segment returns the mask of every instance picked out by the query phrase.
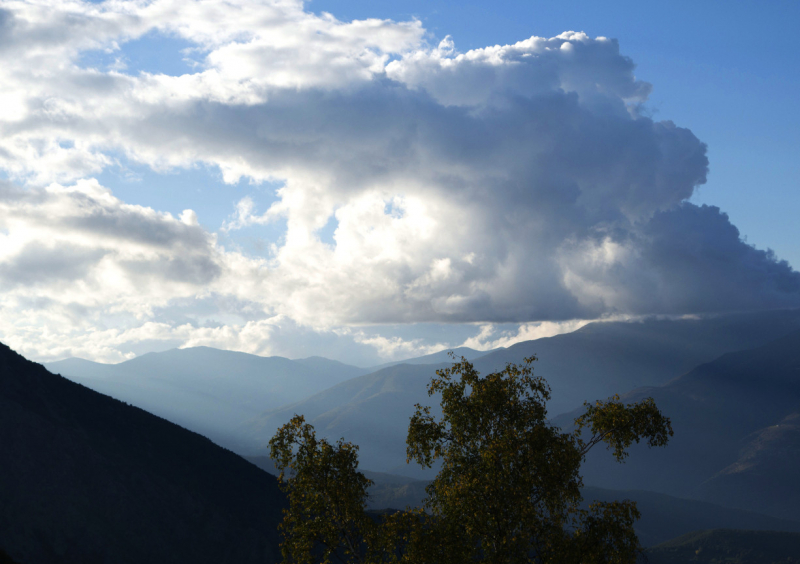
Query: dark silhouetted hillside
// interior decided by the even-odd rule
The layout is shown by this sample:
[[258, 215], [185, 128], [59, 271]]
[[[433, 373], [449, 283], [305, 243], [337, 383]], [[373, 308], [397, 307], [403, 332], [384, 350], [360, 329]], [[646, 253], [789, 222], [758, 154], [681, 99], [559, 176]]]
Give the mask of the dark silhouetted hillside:
[[274, 478], [243, 459], [199, 435], [53, 374], [0, 344], [0, 546], [22, 564], [228, 563], [235, 564], [274, 562], [279, 559], [277, 531], [283, 500]]

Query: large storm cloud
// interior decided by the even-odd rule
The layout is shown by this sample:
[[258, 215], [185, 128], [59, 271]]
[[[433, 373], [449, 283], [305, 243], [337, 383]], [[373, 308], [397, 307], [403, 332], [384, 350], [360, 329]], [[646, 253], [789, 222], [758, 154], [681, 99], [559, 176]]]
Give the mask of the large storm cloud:
[[[572, 32], [460, 53], [449, 38], [431, 46], [419, 22], [359, 21], [347, 23], [306, 12], [300, 2], [155, 1], [146, 3], [2, 2], [0, 53], [4, 111], [0, 111], [0, 165], [13, 183], [0, 190], [0, 225], [4, 246], [0, 261], [4, 339], [31, 337], [33, 324], [23, 332], [12, 320], [34, 310], [31, 323], [61, 327], [76, 339], [159, 327], [151, 338], [193, 342], [191, 335], [213, 335], [202, 342], [266, 353], [279, 323], [360, 339], [356, 324], [568, 321], [614, 315], [691, 314], [800, 305], [800, 275], [768, 252], [749, 247], [720, 210], [686, 202], [708, 174], [706, 147], [689, 129], [648, 117], [646, 101], [652, 86], [635, 79], [633, 62], [620, 53], [617, 41]], [[117, 164], [120, 158], [162, 171], [205, 165], [218, 168], [227, 181], [279, 182], [277, 201], [265, 211], [244, 199], [222, 229], [229, 233], [259, 224], [285, 222], [286, 231], [264, 257], [226, 250], [189, 210], [180, 218], [123, 202], [89, 177]], [[170, 35], [193, 46], [184, 54], [197, 62], [193, 73], [180, 76], [124, 71], [124, 44], [148, 34]], [[105, 51], [120, 64], [87, 66], [85, 53]], [[55, 355], [54, 345], [41, 339], [33, 354]], [[54, 311], [81, 311], [80, 315], [52, 317]], [[334, 225], [332, 239], [321, 237], [321, 229]], [[263, 337], [240, 341], [246, 332]]]

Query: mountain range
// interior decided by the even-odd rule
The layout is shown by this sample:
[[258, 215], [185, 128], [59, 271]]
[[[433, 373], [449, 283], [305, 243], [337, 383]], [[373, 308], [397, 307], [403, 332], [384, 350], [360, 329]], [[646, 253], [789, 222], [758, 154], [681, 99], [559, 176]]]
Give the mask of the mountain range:
[[[295, 411], [306, 414], [322, 435], [358, 442], [367, 476], [374, 480], [369, 505], [376, 510], [419, 504], [426, 486], [404, 463], [404, 440], [411, 400], [437, 405], [424, 391], [445, 353], [424, 357], [372, 371], [316, 357], [294, 361], [199, 348], [152, 354], [113, 366], [72, 359], [53, 364], [63, 372], [80, 371], [85, 382], [106, 387], [126, 400], [148, 401], [175, 419], [183, 418], [196, 430], [203, 424], [229, 444], [254, 455], [247, 461], [194, 432], [57, 375], [0, 345], [0, 548], [16, 563], [187, 562], [272, 562], [278, 560], [277, 526], [284, 503], [262, 443]], [[526, 342], [482, 355], [477, 351], [463, 351], [483, 374], [534, 353], [541, 355], [535, 369], [553, 383], [555, 405], [576, 407], [578, 395], [606, 397], [607, 388], [629, 386], [623, 402], [652, 397], [672, 420], [676, 433], [666, 450], [634, 446], [627, 464], [619, 466], [601, 451], [591, 453], [584, 468], [586, 500], [635, 499], [644, 517], [635, 525], [643, 543], [652, 546], [692, 530], [728, 528], [800, 532], [800, 489], [795, 478], [800, 464], [800, 334], [797, 311], [693, 319], [591, 324], [572, 334]], [[726, 550], [733, 533], [694, 532], [652, 552], [663, 560], [696, 545], [709, 552]], [[552, 423], [568, 430], [580, 407], [552, 418]], [[287, 397], [302, 398], [251, 418], [267, 402], [277, 405]], [[754, 542], [742, 549], [749, 553], [766, 536], [753, 535]], [[386, 474], [393, 464], [410, 475]], [[208, 410], [189, 414], [198, 404]]]
[[235, 430], [245, 422], [268, 409], [299, 400], [345, 380], [364, 374], [367, 370], [320, 357], [292, 360], [281, 357], [265, 357], [204, 347], [195, 347], [148, 354], [117, 364], [104, 364], [76, 358], [44, 364], [47, 369], [109, 396], [130, 403], [211, 438], [221, 444], [233, 447], [236, 443]]
[[[198, 347], [146, 354], [119, 364], [102, 364], [75, 358], [44, 364], [49, 370], [208, 436], [220, 444], [243, 454], [258, 454], [276, 429], [296, 412], [304, 414], [328, 438], [346, 437], [362, 446], [362, 454], [375, 470], [416, 473], [403, 468], [405, 429], [414, 404], [430, 402], [425, 387], [436, 369], [450, 364], [446, 351], [377, 367], [362, 368], [319, 357], [295, 360]], [[572, 333], [518, 343], [508, 348], [483, 352], [461, 346], [453, 351], [473, 361], [482, 374], [501, 369], [509, 362], [520, 363], [524, 357], [538, 355], [536, 373], [546, 378], [554, 393], [548, 409], [554, 415], [572, 410], [587, 400], [603, 398], [642, 386], [660, 385], [702, 363], [724, 354], [765, 343], [800, 328], [800, 313], [797, 309], [685, 319], [647, 319], [642, 321], [591, 323]]]
[[[593, 323], [573, 333], [521, 343], [484, 354], [473, 350], [457, 350], [485, 374], [528, 356], [538, 355], [534, 373], [545, 377], [554, 391], [549, 407], [552, 422], [568, 431], [584, 400], [604, 399], [619, 391], [627, 403], [651, 396], [673, 423], [676, 433], [667, 448], [650, 450], [635, 444], [626, 465], [618, 465], [601, 448], [589, 454], [584, 470], [586, 485], [613, 490], [633, 490], [701, 501], [800, 522], [800, 490], [794, 477], [800, 465], [800, 311], [791, 310], [695, 318]], [[295, 413], [303, 414], [321, 436], [334, 440], [342, 437], [359, 445], [361, 465], [378, 476], [372, 498], [393, 504], [420, 497], [424, 484], [436, 471], [423, 471], [405, 462], [405, 433], [415, 402], [438, 407], [438, 398], [427, 396], [427, 385], [437, 369], [449, 365], [445, 351], [372, 370], [318, 358], [292, 360], [199, 348], [154, 353], [113, 366], [72, 359], [47, 365], [75, 380], [177, 422], [255, 460], [266, 455], [268, 438]], [[739, 526], [709, 522], [697, 527]]]
[[[553, 416], [579, 408], [585, 400], [592, 401], [645, 386], [662, 385], [702, 363], [711, 361], [723, 354], [760, 345], [800, 329], [800, 316], [797, 311], [779, 311], [751, 314], [740, 314], [701, 319], [651, 319], [640, 322], [592, 323], [572, 333], [523, 342], [473, 359], [475, 369], [484, 374], [501, 369], [509, 362], [520, 363], [524, 357], [539, 356], [533, 372], [544, 377], [552, 389], [552, 399], [547, 408]], [[398, 364], [343, 382], [298, 402], [267, 411], [243, 426], [238, 434], [243, 442], [235, 448], [243, 452], [264, 454], [266, 443], [276, 430], [296, 413], [304, 415], [320, 434], [332, 440], [342, 437], [359, 445], [362, 464], [367, 469], [430, 479], [434, 473], [405, 463], [405, 439], [409, 419], [417, 403], [437, 408], [439, 400], [427, 396], [427, 386], [436, 369], [448, 366], [448, 361], [436, 364]]]

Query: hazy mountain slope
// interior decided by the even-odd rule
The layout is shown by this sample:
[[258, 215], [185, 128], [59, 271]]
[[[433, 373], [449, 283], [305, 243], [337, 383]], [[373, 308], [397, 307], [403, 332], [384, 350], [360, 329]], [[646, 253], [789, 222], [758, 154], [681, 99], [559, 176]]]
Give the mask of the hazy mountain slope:
[[736, 500], [736, 505], [794, 518], [800, 515], [800, 488], [797, 484], [800, 473], [800, 413], [794, 412], [776, 424], [759, 430], [744, 438], [737, 460], [700, 485], [697, 496], [718, 503], [728, 503], [731, 498]]
[[46, 364], [47, 368], [98, 391], [142, 408], [205, 435], [230, 448], [236, 448], [237, 442], [232, 430], [248, 419], [265, 410], [306, 397], [338, 383], [364, 373], [364, 369], [317, 357], [295, 361], [280, 357], [265, 357], [204, 347], [198, 347], [146, 354], [121, 364], [107, 365], [79, 359], [70, 359]]
[[[308, 369], [317, 372], [317, 377], [323, 385], [327, 386], [355, 377], [371, 372], [370, 368], [361, 368], [338, 361], [319, 356], [312, 356], [306, 358], [293, 360], [292, 362], [302, 365]], [[269, 357], [272, 358], [280, 358], [278, 357]], [[330, 385], [329, 382], [335, 383]]]
[[387, 363], [370, 367], [368, 372], [373, 372], [385, 368], [401, 364], [408, 364], [412, 365], [423, 364], [437, 364], [450, 361], [449, 353], [452, 352], [458, 357], [464, 357], [471, 361], [490, 353], [499, 350], [503, 348], [486, 351], [481, 351], [466, 347], [457, 347], [452, 349], [447, 349], [434, 353], [422, 356]]
[[[593, 323], [573, 333], [521, 343], [477, 358], [473, 363], [479, 371], [485, 374], [535, 353], [540, 356], [534, 372], [545, 377], [553, 388], [553, 400], [550, 405], [550, 413], [577, 408], [586, 400], [605, 398], [616, 392], [624, 393], [638, 386], [655, 383], [661, 384], [702, 362], [710, 361], [727, 351], [759, 344], [797, 329], [799, 314], [796, 310], [736, 315], [700, 320], [651, 320], [640, 323]], [[438, 400], [427, 396], [427, 385], [437, 368], [450, 363], [428, 365], [397, 365], [345, 382], [299, 402], [266, 412], [253, 420], [242, 431], [256, 451], [264, 452], [263, 447], [278, 427], [295, 413], [304, 414], [323, 436], [335, 439], [342, 437], [361, 446], [362, 464], [368, 468], [420, 477], [428, 475], [405, 463], [405, 439], [409, 417], [413, 414], [415, 402], [437, 407]]]
[[552, 389], [552, 399], [548, 411], [554, 415], [577, 408], [585, 401], [608, 397], [616, 393], [624, 393], [637, 387], [663, 384], [704, 362], [708, 362], [726, 353], [755, 347], [769, 342], [800, 328], [800, 310], [789, 310], [729, 315], [702, 319], [665, 320], [651, 319], [639, 322], [592, 323], [572, 333], [520, 343], [483, 356], [473, 363], [483, 373], [501, 368], [508, 362], [520, 362], [523, 357], [537, 355], [536, 373], [546, 378]]
[[111, 374], [110, 367], [118, 365], [111, 365], [92, 361], [80, 358], [73, 357], [64, 360], [52, 362], [42, 363], [49, 371], [55, 374], [61, 373], [65, 374], [74, 374], [78, 375], [82, 378], [108, 378]]
[[[341, 437], [362, 447], [359, 453], [362, 467], [383, 471], [397, 470], [398, 465], [405, 465], [405, 437], [409, 419], [414, 411], [414, 402], [427, 401], [426, 386], [437, 365], [399, 365], [383, 369], [378, 372], [349, 380], [297, 403], [266, 412], [248, 423], [241, 431], [242, 435], [252, 446], [254, 453], [263, 454], [267, 453], [266, 444], [280, 426], [287, 422], [295, 413], [302, 414], [312, 423], [319, 434], [334, 440]], [[415, 468], [409, 466], [408, 471], [414, 472]]]
[[[700, 497], [735, 507], [754, 510], [796, 520], [800, 519], [800, 506], [790, 501], [800, 499], [800, 483], [797, 479], [798, 444], [795, 418], [789, 417], [800, 409], [800, 332], [796, 332], [766, 345], [750, 350], [727, 354], [712, 362], [700, 366], [662, 387], [641, 388], [623, 396], [624, 401], [635, 401], [652, 396], [662, 411], [672, 419], [675, 434], [667, 448], [650, 450], [642, 446], [633, 447], [628, 463], [617, 465], [605, 451], [592, 451], [584, 468], [586, 483], [616, 489], [625, 488], [648, 489], [689, 497]], [[567, 427], [578, 412], [556, 418], [555, 423]], [[782, 424], [776, 431], [770, 427]]]
[[259, 563], [279, 560], [276, 529], [284, 502], [273, 477], [207, 439], [150, 414], [54, 375], [0, 344], [0, 546], [21, 564], [169, 563]]
[[800, 534], [787, 532], [735, 530], [707, 530], [687, 534], [649, 549], [646, 553], [647, 561], [651, 564], [683, 564], [687, 562], [705, 563], [752, 564], [795, 564], [800, 562]]

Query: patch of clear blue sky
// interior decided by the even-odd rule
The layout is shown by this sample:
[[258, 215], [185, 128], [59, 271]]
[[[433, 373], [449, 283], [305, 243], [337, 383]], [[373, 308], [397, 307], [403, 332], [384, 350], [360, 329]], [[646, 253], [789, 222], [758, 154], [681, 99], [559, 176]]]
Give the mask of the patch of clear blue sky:
[[[150, 207], [156, 210], [167, 212], [178, 218], [184, 209], [192, 209], [197, 214], [199, 223], [212, 233], [218, 231], [224, 222], [233, 218], [236, 210], [236, 203], [245, 197], [250, 197], [255, 203], [254, 214], [261, 215], [278, 199], [276, 192], [283, 184], [265, 182], [255, 185], [244, 178], [235, 184], [225, 184], [218, 168], [200, 165], [187, 169], [177, 169], [167, 172], [155, 172], [148, 167], [127, 161], [124, 157], [116, 155], [117, 160], [123, 166], [106, 168], [97, 178], [102, 185], [112, 189], [114, 195], [126, 203]], [[219, 233], [221, 243], [229, 249], [233, 244], [250, 255], [268, 256], [270, 244], [280, 244], [286, 228], [286, 220], [277, 220], [265, 225], [255, 225], [245, 229]]]
[[137, 74], [141, 72], [179, 76], [189, 73], [197, 72], [199, 65], [203, 58], [203, 53], [197, 49], [196, 45], [180, 37], [151, 32], [121, 45], [119, 50], [93, 50], [82, 53], [77, 65], [86, 68], [96, 68], [103, 71], [114, 69], [131, 74]]
[[[618, 39], [623, 53], [637, 62], [637, 76], [655, 86], [649, 105], [656, 119], [669, 119], [692, 131], [709, 146], [711, 169], [708, 183], [700, 188], [691, 201], [716, 205], [726, 212], [749, 242], [761, 248], [771, 248], [798, 269], [800, 265], [800, 120], [800, 109], [796, 101], [800, 85], [800, 39], [795, 29], [800, 21], [800, 2], [785, 0], [724, 2], [719, 0], [656, 2], [619, 0], [615, 2], [531, 0], [403, 0], [313, 0], [305, 6], [316, 13], [327, 11], [343, 21], [372, 17], [402, 20], [418, 17], [435, 42], [450, 34], [461, 51], [490, 45], [511, 43], [534, 35], [553, 36], [568, 30], [583, 31], [593, 37], [601, 35]], [[136, 198], [158, 209], [195, 208], [203, 223], [214, 230], [232, 210], [232, 202], [251, 193], [263, 211], [258, 190], [246, 183], [231, 187], [222, 184], [215, 170], [198, 169], [178, 174], [143, 173]], [[191, 46], [175, 38], [150, 35], [123, 46], [122, 54], [131, 74], [140, 70], [178, 74], [194, 71], [180, 51]], [[107, 65], [115, 61], [113, 54], [94, 55]], [[115, 193], [135, 191], [109, 182]], [[330, 239], [336, 222], [323, 229], [325, 239]], [[200, 54], [188, 54], [191, 59], [200, 60]]]
[[[254, 184], [245, 179], [235, 184], [225, 184], [218, 168], [200, 165], [186, 169], [176, 169], [166, 172], [155, 172], [148, 167], [127, 161], [122, 155], [115, 155], [121, 167], [107, 169], [97, 177], [101, 184], [112, 189], [116, 196], [127, 203], [145, 206], [170, 213], [177, 218], [185, 208], [195, 210], [200, 224], [210, 231], [217, 232], [225, 221], [233, 217], [236, 203], [247, 195], [257, 204], [254, 213], [262, 213], [277, 199], [276, 191], [282, 184], [270, 183]], [[110, 51], [98, 50], [84, 52], [78, 62], [80, 66], [105, 71], [115, 69], [128, 74], [151, 73], [178, 76], [200, 70], [203, 54], [194, 44], [179, 37], [152, 32], [120, 45], [120, 49]], [[228, 248], [235, 247], [251, 255], [268, 256], [271, 244], [280, 244], [286, 228], [286, 220], [278, 220], [265, 225], [254, 225], [245, 229], [219, 233], [219, 241]]]

